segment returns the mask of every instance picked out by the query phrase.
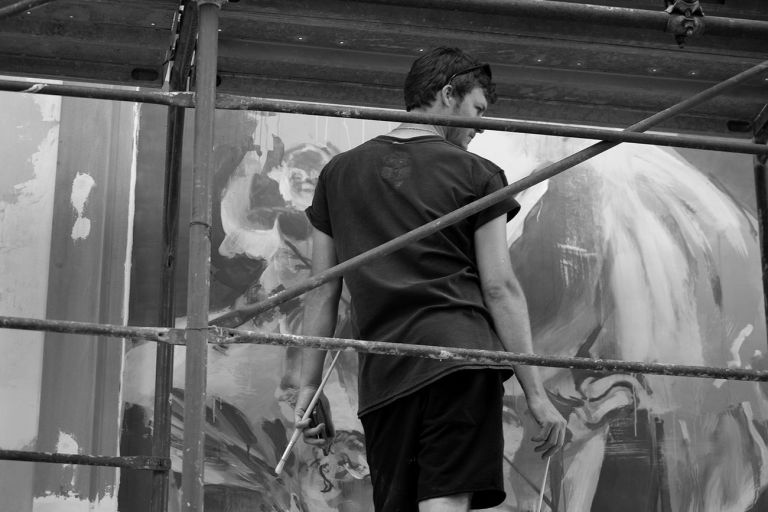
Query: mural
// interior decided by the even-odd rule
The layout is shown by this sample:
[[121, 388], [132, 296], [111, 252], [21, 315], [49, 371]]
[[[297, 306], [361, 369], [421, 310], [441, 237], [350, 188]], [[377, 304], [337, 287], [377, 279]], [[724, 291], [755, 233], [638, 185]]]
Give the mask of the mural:
[[[626, 144], [519, 195], [526, 214], [509, 223], [510, 251], [530, 304], [535, 349], [537, 353], [738, 367], [764, 367], [765, 344], [755, 218], [737, 198], [672, 151]], [[573, 437], [562, 457], [554, 461], [549, 493], [552, 510], [746, 511], [752, 508], [765, 485], [765, 389], [753, 384], [642, 375], [606, 374], [546, 369], [548, 387], [568, 420]], [[518, 135], [512, 144], [508, 135], [488, 133], [473, 148], [508, 169], [511, 181], [529, 173], [527, 169], [558, 160], [588, 145], [584, 141]], [[540, 466], [524, 445], [507, 444], [511, 468], [510, 480], [516, 499], [510, 510], [530, 510], [537, 490], [525, 481], [540, 482]], [[518, 419], [520, 407], [510, 407], [510, 426], [520, 425], [523, 440], [529, 438], [529, 422]], [[512, 390], [510, 405], [521, 403]]]
[[[765, 369], [766, 339], [753, 197], [729, 181], [727, 187], [709, 172], [714, 170], [670, 149], [624, 145], [517, 196], [524, 209], [508, 226], [510, 252], [529, 301], [536, 353]], [[569, 420], [571, 439], [562, 455], [553, 458], [545, 488], [544, 511], [759, 511], [768, 478], [768, 403], [764, 388], [757, 384], [628, 374], [546, 369], [542, 372], [555, 403]], [[290, 436], [300, 360], [298, 349], [239, 345], [209, 349], [205, 510], [372, 511], [362, 429], [356, 417], [356, 355], [343, 355], [327, 387], [339, 436], [328, 454], [299, 443], [280, 478], [272, 471]], [[309, 226], [301, 211], [310, 203], [319, 170], [335, 154], [391, 128], [383, 123], [250, 113], [227, 113], [218, 126], [246, 134], [240, 143], [222, 139], [218, 147], [212, 254], [212, 318], [242, 304], [252, 303], [306, 278], [309, 271]], [[534, 430], [517, 382], [507, 383], [505, 419], [508, 499], [497, 511], [536, 511], [545, 466], [528, 441]], [[587, 145], [586, 141], [487, 132], [475, 138], [471, 149], [501, 165], [512, 182]], [[141, 419], [128, 430], [145, 431], [151, 418], [154, 345], [140, 343], [127, 352], [125, 375], [126, 416]], [[302, 301], [298, 298], [241, 326], [246, 329], [293, 333], [300, 332]], [[181, 470], [184, 353], [177, 350], [174, 382], [173, 469]], [[751, 172], [748, 158], [727, 157], [735, 171]], [[342, 304], [337, 335], [350, 337], [346, 309]], [[170, 510], [179, 510], [178, 487], [173, 487]]]

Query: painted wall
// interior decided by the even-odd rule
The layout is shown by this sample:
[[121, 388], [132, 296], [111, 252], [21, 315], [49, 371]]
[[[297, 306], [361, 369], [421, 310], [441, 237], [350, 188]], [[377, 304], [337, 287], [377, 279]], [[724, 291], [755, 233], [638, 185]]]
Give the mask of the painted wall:
[[[127, 314], [128, 251], [130, 244], [136, 116], [134, 104], [4, 93], [0, 98], [3, 121], [0, 125], [1, 207], [0, 271], [2, 276], [0, 312], [4, 315], [124, 324]], [[120, 385], [123, 357], [122, 341], [95, 337], [4, 330], [0, 332], [3, 356], [0, 360], [0, 447], [8, 449], [106, 455], [117, 455], [120, 418]], [[116, 511], [117, 469], [20, 462], [4, 462], [0, 464], [0, 511]]]
[[[536, 353], [765, 369], [766, 342], [750, 157], [625, 145], [519, 195], [523, 210], [508, 227], [510, 251], [529, 300]], [[546, 486], [544, 511], [756, 511], [765, 505], [768, 419], [765, 389], [755, 384], [639, 375], [545, 370], [546, 384], [569, 421], [573, 436], [567, 450], [553, 461]], [[209, 350], [205, 510], [370, 511], [370, 481], [357, 417], [356, 356], [346, 353], [327, 386], [339, 435], [329, 456], [300, 443], [280, 480], [271, 473], [292, 431], [292, 402], [297, 387], [299, 350], [241, 345]], [[301, 211], [309, 203], [322, 165], [333, 155], [391, 128], [385, 123], [239, 112], [218, 112], [215, 189], [212, 235], [212, 317], [238, 304], [256, 301], [275, 291], [300, 281], [308, 275], [309, 227]], [[160, 172], [163, 163], [164, 113], [156, 107], [143, 106], [140, 133], [131, 311], [131, 323], [155, 324], [159, 262]], [[516, 382], [508, 382], [505, 417], [508, 500], [498, 511], [535, 510], [545, 464], [531, 452], [532, 427]], [[488, 132], [476, 138], [471, 149], [502, 165], [511, 182], [588, 144], [584, 141]], [[127, 350], [123, 444], [137, 453], [148, 448], [151, 429], [154, 345], [135, 343]], [[179, 510], [178, 473], [181, 469], [184, 353], [177, 349], [174, 374], [173, 479], [169, 510]], [[247, 329], [294, 333], [300, 330], [302, 301], [294, 300], [241, 326]], [[119, 508], [125, 512], [145, 510], [148, 481], [123, 475]], [[188, 202], [186, 192], [182, 212], [177, 299], [178, 326], [184, 323]], [[190, 183], [191, 122], [189, 118], [183, 183]], [[337, 335], [350, 336], [346, 307], [342, 307]]]
[[[47, 292], [54, 189], [59, 134], [60, 98], [1, 92], [0, 99], [3, 120], [0, 125], [0, 223], [0, 306], [3, 315], [44, 318]], [[43, 345], [43, 334], [31, 331], [0, 330], [0, 380], [0, 411], [0, 446], [6, 449], [34, 450], [39, 416]], [[32, 510], [33, 464], [2, 461], [0, 465], [0, 509], [24, 511]]]

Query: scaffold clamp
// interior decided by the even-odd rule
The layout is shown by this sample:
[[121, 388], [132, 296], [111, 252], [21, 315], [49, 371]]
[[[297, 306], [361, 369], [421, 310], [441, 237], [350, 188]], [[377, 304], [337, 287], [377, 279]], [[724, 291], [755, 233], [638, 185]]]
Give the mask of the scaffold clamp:
[[670, 15], [667, 22], [666, 32], [672, 33], [679, 47], [683, 48], [688, 37], [692, 37], [702, 33], [704, 29], [704, 14], [698, 0], [665, 0], [667, 5], [665, 11]]

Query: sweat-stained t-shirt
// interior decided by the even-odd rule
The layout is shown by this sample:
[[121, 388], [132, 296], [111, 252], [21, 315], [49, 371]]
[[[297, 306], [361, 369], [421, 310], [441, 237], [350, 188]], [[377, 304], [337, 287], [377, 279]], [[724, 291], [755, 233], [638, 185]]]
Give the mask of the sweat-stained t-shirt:
[[[342, 262], [474, 201], [507, 185], [503, 171], [493, 163], [435, 136], [400, 139], [389, 136], [379, 136], [351, 150], [334, 157], [321, 172], [312, 205], [305, 210], [312, 225], [333, 238], [338, 260]], [[520, 205], [510, 197], [485, 210], [344, 275], [351, 297], [351, 315], [354, 337], [364, 340], [504, 351], [502, 343], [494, 331], [492, 318], [484, 303], [475, 256], [474, 233], [477, 228], [504, 213], [510, 218], [519, 211]], [[359, 353], [359, 416], [387, 404], [452, 372], [463, 369], [503, 368], [511, 376], [509, 365], [463, 361], [441, 361], [423, 358]]]

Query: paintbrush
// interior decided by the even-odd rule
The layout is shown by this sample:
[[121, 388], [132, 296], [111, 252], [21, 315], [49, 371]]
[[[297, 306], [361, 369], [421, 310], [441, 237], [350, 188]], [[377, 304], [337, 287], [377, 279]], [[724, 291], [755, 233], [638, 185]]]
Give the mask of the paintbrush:
[[[307, 420], [311, 415], [320, 397], [326, 383], [340, 355], [341, 351], [337, 351], [332, 360], [327, 371], [305, 411], [301, 421]], [[275, 468], [275, 474], [279, 475], [282, 471], [292, 448], [297, 441], [302, 431], [299, 429], [295, 429], [288, 444], [281, 458]]]
[[551, 457], [547, 457], [547, 463], [546, 461], [545, 471], [540, 490], [539, 502], [538, 503], [537, 512], [541, 512], [542, 508], [546, 484], [547, 480]]

